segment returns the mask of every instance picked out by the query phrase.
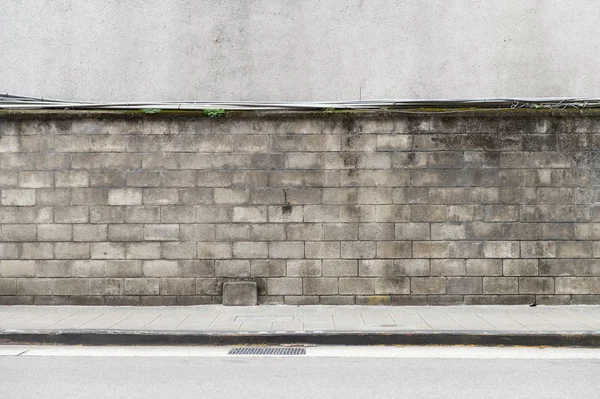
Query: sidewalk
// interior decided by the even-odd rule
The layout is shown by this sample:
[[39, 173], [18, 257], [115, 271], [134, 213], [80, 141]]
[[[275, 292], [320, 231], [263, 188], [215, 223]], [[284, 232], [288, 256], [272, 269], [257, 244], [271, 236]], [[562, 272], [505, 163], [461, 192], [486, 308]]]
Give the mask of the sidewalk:
[[218, 305], [183, 307], [108, 307], [54, 306], [0, 306], [0, 343], [19, 344], [35, 343], [56, 344], [122, 345], [173, 344], [231, 345], [260, 344], [393, 345], [452, 345], [461, 344], [484, 345], [571, 346], [600, 346], [600, 306], [483, 306], [415, 307], [335, 306], [283, 306], [225, 307]]

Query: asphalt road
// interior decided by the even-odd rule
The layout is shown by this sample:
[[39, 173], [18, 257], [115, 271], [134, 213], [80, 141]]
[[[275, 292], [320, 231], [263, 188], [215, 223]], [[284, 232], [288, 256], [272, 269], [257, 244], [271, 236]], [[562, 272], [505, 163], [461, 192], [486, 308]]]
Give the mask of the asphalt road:
[[[507, 347], [508, 353], [496, 348], [491, 352], [464, 349], [456, 357], [445, 348], [427, 348], [427, 357], [370, 357], [363, 347], [358, 356], [330, 357], [326, 355], [294, 357], [252, 357], [217, 355], [187, 357], [180, 355], [173, 357], [154, 349], [142, 356], [114, 356], [77, 354], [71, 351], [69, 356], [53, 355], [0, 356], [0, 398], [62, 398], [287, 398], [504, 398], [587, 398], [600, 397], [600, 358], [598, 350], [574, 350], [577, 356], [558, 356], [563, 358], [536, 358], [535, 353], [519, 358], [519, 351]], [[378, 348], [375, 352], [384, 353], [384, 349]], [[539, 351], [547, 355], [551, 350]]]

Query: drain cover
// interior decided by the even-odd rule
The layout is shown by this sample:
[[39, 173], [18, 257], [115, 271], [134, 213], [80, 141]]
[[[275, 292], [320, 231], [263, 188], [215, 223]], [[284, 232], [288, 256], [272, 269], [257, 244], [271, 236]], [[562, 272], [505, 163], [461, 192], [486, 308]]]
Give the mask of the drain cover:
[[236, 348], [232, 348], [227, 354], [234, 355], [305, 355], [306, 353], [305, 348], [299, 348], [277, 347], [240, 347]]

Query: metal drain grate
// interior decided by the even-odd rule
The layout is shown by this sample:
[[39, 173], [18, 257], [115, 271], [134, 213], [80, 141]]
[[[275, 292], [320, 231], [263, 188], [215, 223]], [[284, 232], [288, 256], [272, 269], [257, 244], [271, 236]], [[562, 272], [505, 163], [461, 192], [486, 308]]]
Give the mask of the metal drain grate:
[[294, 348], [282, 347], [240, 347], [236, 348], [232, 348], [227, 354], [234, 355], [306, 355], [306, 349], [304, 348], [292, 347]]

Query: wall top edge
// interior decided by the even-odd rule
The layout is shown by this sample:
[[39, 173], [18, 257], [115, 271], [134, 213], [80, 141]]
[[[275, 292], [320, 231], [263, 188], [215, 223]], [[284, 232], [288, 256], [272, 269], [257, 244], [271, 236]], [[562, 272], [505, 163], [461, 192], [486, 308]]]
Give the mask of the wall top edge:
[[240, 119], [343, 119], [363, 118], [367, 119], [414, 118], [432, 117], [441, 118], [517, 118], [524, 117], [528, 118], [563, 117], [567, 118], [580, 117], [600, 118], [600, 109], [596, 108], [580, 109], [495, 109], [467, 108], [463, 109], [449, 108], [424, 108], [426, 109], [396, 110], [336, 110], [278, 111], [227, 111], [221, 116], [209, 116], [203, 111], [182, 111], [162, 110], [156, 113], [146, 113], [141, 110], [0, 110], [0, 120], [39, 119], [127, 119], [136, 120], [143, 119], [152, 120], [200, 118], [221, 121]]

